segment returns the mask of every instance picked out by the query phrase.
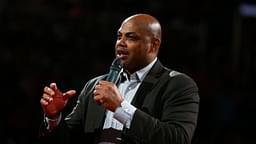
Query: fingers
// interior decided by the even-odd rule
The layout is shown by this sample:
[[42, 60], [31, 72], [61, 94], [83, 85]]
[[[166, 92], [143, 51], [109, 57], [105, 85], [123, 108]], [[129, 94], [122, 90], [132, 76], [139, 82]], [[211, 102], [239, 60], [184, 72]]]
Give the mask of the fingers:
[[56, 96], [62, 96], [63, 94], [62, 93], [58, 88], [56, 83], [52, 83], [51, 82], [50, 87], [56, 94]]
[[53, 99], [53, 97], [45, 93], [44, 93], [40, 101], [41, 104], [45, 106], [49, 104]]
[[124, 98], [123, 98], [118, 89], [114, 84], [107, 81], [99, 81], [99, 82], [95, 87], [94, 92], [93, 90], [94, 98], [94, 99], [96, 103], [101, 105], [105, 107], [105, 108], [110, 110], [113, 111], [119, 106], [120, 106]]
[[54, 96], [53, 95], [56, 93], [53, 91], [54, 90], [49, 87], [45, 86], [44, 89], [44, 93], [48, 93], [46, 94]]
[[43, 106], [47, 106], [49, 103], [49, 102], [42, 98], [41, 100], [40, 98], [40, 102]]
[[103, 99], [99, 96], [94, 96], [94, 99], [97, 104], [102, 105], [104, 103]]
[[112, 89], [112, 87], [115, 85], [113, 83], [106, 81], [101, 80], [101, 82], [100, 80], [96, 86], [95, 85], [95, 90], [99, 93], [100, 92], [104, 92], [105, 90]]
[[99, 81], [97, 85], [95, 87], [94, 92], [93, 90], [94, 98], [95, 102], [101, 105], [104, 105], [104, 103], [109, 103], [110, 99], [113, 99], [111, 98], [112, 96], [112, 83], [111, 83], [107, 81]]
[[40, 104], [41, 102], [42, 106], [46, 106], [48, 105], [53, 101], [54, 97], [62, 96], [61, 92], [57, 92], [59, 91], [55, 83], [51, 83], [50, 86], [51, 87], [45, 86], [43, 90], [44, 92], [41, 99], [40, 100]]
[[40, 101], [41, 104], [45, 106], [49, 104], [53, 99], [53, 96], [55, 93], [52, 89], [46, 86], [45, 88], [44, 86], [44, 92], [42, 97]]
[[95, 87], [94, 92], [93, 90], [94, 98], [95, 102], [100, 105], [104, 104], [103, 103], [103, 101], [102, 96], [100, 91], [102, 91], [101, 83], [99, 82]]
[[108, 81], [102, 80], [101, 79], [98, 83], [98, 85], [115, 85], [113, 83]]
[[53, 99], [54, 98], [50, 95], [44, 93], [42, 97], [44, 99], [49, 102], [51, 102]]
[[54, 97], [61, 97], [65, 100], [70, 98], [74, 96], [76, 93], [76, 91], [74, 90], [70, 90], [65, 93], [62, 93], [58, 88], [56, 84], [57, 83], [51, 83], [49, 87], [47, 85], [44, 89], [44, 93], [42, 99], [43, 97], [44, 101], [48, 102], [48, 103], [52, 101]]
[[57, 89], [57, 84], [55, 83], [51, 83], [50, 86], [51, 88], [57, 90], [58, 88]]
[[67, 92], [63, 94], [63, 97], [65, 100], [70, 98], [74, 96], [76, 93], [76, 91], [74, 90], [71, 90], [67, 91]]

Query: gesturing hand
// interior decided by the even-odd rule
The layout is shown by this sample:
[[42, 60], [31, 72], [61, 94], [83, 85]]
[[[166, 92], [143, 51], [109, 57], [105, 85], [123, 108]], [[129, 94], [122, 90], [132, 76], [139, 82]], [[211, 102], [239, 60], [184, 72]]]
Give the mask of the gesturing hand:
[[47, 86], [44, 87], [44, 92], [40, 101], [41, 105], [43, 109], [43, 110], [48, 117], [52, 118], [56, 118], [59, 114], [60, 112], [65, 106], [68, 101], [68, 99], [75, 95], [76, 91], [74, 90], [70, 90], [64, 93], [61, 92], [57, 87], [56, 83], [51, 83], [49, 87]]

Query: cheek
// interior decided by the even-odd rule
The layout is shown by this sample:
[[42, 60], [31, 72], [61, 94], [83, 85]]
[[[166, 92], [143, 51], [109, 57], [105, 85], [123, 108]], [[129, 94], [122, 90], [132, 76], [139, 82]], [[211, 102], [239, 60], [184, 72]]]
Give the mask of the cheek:
[[130, 56], [132, 62], [133, 60], [135, 63], [140, 61], [144, 59], [145, 57], [146, 51], [138, 48], [139, 49], [134, 49], [134, 50], [131, 54], [131, 58]]
[[144, 57], [148, 52], [148, 48], [147, 46], [140, 43], [127, 43], [127, 45], [129, 53], [131, 59], [139, 59], [140, 57]]
[[118, 46], [118, 41], [116, 41], [115, 46], [115, 51]]

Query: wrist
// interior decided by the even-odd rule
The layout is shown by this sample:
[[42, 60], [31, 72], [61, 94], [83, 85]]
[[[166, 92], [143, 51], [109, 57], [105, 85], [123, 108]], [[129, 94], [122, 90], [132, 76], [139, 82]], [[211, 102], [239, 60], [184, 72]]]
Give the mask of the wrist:
[[47, 124], [47, 127], [45, 127], [49, 130], [52, 130], [54, 128], [60, 123], [61, 119], [61, 113], [57, 116], [59, 117], [49, 118], [45, 113], [45, 120]]
[[54, 115], [49, 115], [45, 113], [45, 117], [49, 119], [50, 120], [55, 120], [59, 118], [60, 117], [60, 113], [58, 113]]

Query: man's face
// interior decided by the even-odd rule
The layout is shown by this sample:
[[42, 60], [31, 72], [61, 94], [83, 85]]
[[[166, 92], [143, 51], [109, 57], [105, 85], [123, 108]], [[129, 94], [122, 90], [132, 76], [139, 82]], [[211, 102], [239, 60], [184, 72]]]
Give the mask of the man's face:
[[142, 68], [148, 64], [150, 56], [151, 48], [151, 39], [150, 35], [148, 31], [145, 27], [135, 23], [131, 20], [130, 21], [123, 23], [119, 29], [117, 35], [117, 39], [115, 47], [117, 57], [121, 59], [123, 63], [125, 68], [131, 73], [132, 73]]

